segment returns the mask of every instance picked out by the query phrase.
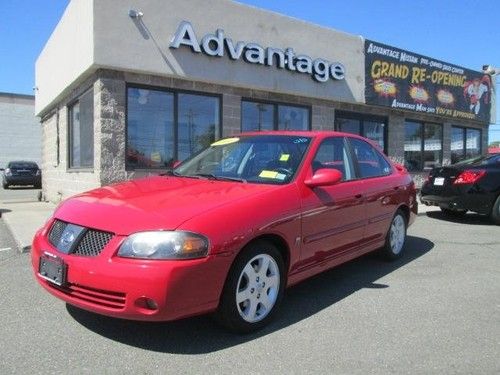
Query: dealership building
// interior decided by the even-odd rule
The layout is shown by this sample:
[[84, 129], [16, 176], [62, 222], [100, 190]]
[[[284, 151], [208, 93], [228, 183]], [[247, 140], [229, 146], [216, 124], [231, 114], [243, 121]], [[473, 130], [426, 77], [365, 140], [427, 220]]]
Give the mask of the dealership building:
[[76, 193], [115, 182], [163, 172], [177, 160], [182, 160], [222, 137], [253, 130], [339, 130], [363, 135], [377, 143], [391, 159], [407, 166], [418, 183], [430, 168], [486, 152], [494, 89], [491, 78], [485, 74], [352, 35], [228, 0], [203, 1], [199, 0], [130, 0], [72, 0], [36, 62], [36, 112], [42, 123], [42, 147], [43, 193], [46, 200], [56, 201]]

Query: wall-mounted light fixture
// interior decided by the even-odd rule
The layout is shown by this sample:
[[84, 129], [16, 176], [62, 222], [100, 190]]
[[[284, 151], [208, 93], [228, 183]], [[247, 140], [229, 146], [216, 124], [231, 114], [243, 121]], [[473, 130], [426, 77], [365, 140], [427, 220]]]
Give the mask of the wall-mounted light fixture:
[[131, 9], [130, 9], [128, 13], [129, 17], [135, 19], [142, 18], [143, 16], [143, 12]]

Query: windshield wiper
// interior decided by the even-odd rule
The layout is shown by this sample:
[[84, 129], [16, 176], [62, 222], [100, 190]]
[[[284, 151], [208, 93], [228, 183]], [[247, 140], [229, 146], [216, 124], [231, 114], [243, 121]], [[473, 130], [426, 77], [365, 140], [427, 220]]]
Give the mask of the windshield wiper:
[[169, 170], [165, 172], [158, 174], [161, 176], [179, 176], [177, 177], [182, 176], [180, 177], [184, 176], [180, 174], [179, 173], [172, 170]]
[[206, 178], [216, 180], [236, 181], [237, 182], [247, 183], [247, 180], [242, 178], [226, 176], [220, 176], [209, 173], [197, 173], [193, 175], [190, 175], [190, 177], [194, 177], [198, 176], [202, 178]]

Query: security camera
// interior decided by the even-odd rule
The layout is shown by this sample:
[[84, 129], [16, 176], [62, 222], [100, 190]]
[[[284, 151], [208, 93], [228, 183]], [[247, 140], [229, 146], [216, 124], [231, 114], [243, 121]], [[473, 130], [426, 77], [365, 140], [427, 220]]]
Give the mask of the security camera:
[[490, 65], [484, 65], [483, 64], [482, 69], [484, 73], [489, 75], [493, 75], [497, 73], [495, 69], [495, 68]]

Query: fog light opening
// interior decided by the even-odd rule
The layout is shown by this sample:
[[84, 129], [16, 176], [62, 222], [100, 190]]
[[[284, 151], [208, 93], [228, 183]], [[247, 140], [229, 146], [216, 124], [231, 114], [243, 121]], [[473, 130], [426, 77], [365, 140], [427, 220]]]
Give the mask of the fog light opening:
[[154, 312], [158, 310], [158, 305], [156, 301], [150, 298], [146, 297], [139, 297], [135, 302], [136, 307], [137, 307], [141, 310], [146, 310], [150, 312]]

